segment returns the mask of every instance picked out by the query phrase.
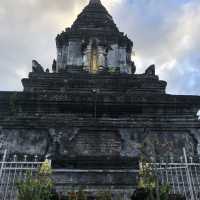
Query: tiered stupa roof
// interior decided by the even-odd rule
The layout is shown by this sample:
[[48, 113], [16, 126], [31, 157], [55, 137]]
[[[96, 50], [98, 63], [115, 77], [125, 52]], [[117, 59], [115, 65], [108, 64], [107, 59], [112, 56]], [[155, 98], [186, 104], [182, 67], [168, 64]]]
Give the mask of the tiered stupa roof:
[[107, 10], [103, 5], [100, 0], [91, 0], [89, 3], [78, 16], [70, 28], [65, 28], [67, 29], [60, 34], [59, 34], [56, 39], [57, 45], [59, 47], [66, 43], [67, 40], [71, 38], [80, 38], [84, 39], [92, 37], [96, 37], [100, 38], [104, 40], [105, 39], [110, 42], [112, 43], [112, 41], [116, 42], [120, 44], [127, 44], [131, 47], [133, 44], [131, 40], [126, 36], [125, 36], [123, 32], [120, 32], [112, 17]]
[[87, 30], [96, 29], [107, 31], [115, 32], [119, 32], [119, 31], [112, 17], [108, 12], [104, 6], [102, 5], [100, 0], [91, 0], [90, 2], [83, 10], [77, 18], [73, 24], [71, 28], [74, 30]]

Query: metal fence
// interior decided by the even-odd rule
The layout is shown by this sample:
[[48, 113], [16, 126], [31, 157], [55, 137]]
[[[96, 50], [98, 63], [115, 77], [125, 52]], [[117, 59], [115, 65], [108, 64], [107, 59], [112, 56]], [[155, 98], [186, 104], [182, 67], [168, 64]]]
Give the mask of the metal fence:
[[[188, 158], [185, 149], [183, 151], [183, 156], [179, 162], [174, 162], [174, 159], [172, 157], [167, 163], [166, 160], [158, 163], [150, 163], [155, 174], [161, 184], [168, 184], [171, 188], [171, 194], [181, 194], [185, 196], [187, 200], [200, 200], [200, 162], [196, 161], [192, 158]], [[37, 156], [31, 158], [27, 156], [23, 156], [23, 158], [20, 158], [14, 155], [15, 156], [10, 157], [6, 150], [5, 151], [2, 157], [0, 157], [0, 200], [17, 200], [17, 190], [16, 185], [17, 181], [22, 181], [26, 179], [28, 171], [33, 175], [41, 165], [43, 163], [37, 160], [39, 160]]]
[[38, 157], [36, 155], [34, 158], [30, 158], [26, 155], [21, 158], [20, 158], [15, 155], [11, 157], [9, 157], [7, 150], [5, 150], [3, 156], [4, 157], [0, 157], [0, 200], [16, 200], [17, 198], [17, 191], [16, 184], [18, 181], [22, 181], [26, 179], [28, 173], [32, 174], [37, 171], [37, 170], [41, 165], [43, 163], [38, 161]]
[[183, 149], [183, 157], [180, 158], [180, 162], [174, 162], [173, 158], [170, 159], [169, 162], [163, 161], [159, 163], [152, 163], [152, 166], [154, 170], [156, 177], [158, 177], [160, 183], [164, 185], [168, 184], [171, 188], [171, 193], [174, 194], [181, 194], [185, 196], [187, 200], [200, 200], [200, 163], [196, 161], [195, 163], [194, 160], [191, 156], [190, 158], [187, 157], [185, 149]]

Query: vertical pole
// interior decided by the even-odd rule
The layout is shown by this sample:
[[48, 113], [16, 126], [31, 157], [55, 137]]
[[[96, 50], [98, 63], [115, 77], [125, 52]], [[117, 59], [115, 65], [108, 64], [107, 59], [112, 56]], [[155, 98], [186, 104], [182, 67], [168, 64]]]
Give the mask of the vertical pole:
[[190, 161], [191, 165], [190, 164], [191, 170], [191, 179], [193, 187], [194, 191], [193, 189], [194, 193], [196, 199], [197, 198], [198, 194], [196, 190], [195, 176], [193, 173], [195, 171], [193, 169], [195, 165], [193, 165], [194, 163], [193, 164], [193, 159], [194, 158], [190, 157]]
[[193, 191], [191, 178], [189, 170], [189, 166], [187, 157], [186, 150], [187, 149], [183, 148], [183, 152], [185, 161], [186, 169], [186, 175], [188, 180], [189, 188], [191, 196], [191, 200], [195, 200]]
[[94, 114], [95, 120], [97, 117], [97, 92], [95, 92], [95, 101]]
[[154, 175], [156, 178], [156, 199], [159, 200], [160, 200], [160, 190], [159, 179], [158, 170], [159, 164], [158, 167], [156, 163], [155, 162], [155, 166], [153, 171]]
[[[197, 191], [199, 191], [200, 190], [200, 181], [199, 181], [199, 175], [198, 175], [199, 170], [198, 169], [199, 168], [199, 165], [197, 165], [197, 163], [194, 164], [195, 167], [195, 176], [196, 176], [196, 182], [197, 182]], [[198, 167], [198, 168], [197, 167]]]
[[[177, 164], [175, 167], [175, 175], [177, 183], [178, 189], [179, 194], [181, 194], [180, 184], [179, 179], [178, 166]], [[181, 170], [181, 169], [180, 168], [180, 170]]]
[[6, 172], [4, 170], [4, 165], [6, 161], [7, 150], [4, 151], [4, 152], [2, 161], [0, 171], [0, 198], [3, 198], [4, 186], [3, 187], [4, 181], [4, 174], [3, 176], [4, 173], [2, 172]]
[[7, 180], [6, 178], [5, 192], [3, 200], [5, 200], [9, 199], [10, 189], [11, 180], [10, 179], [12, 175], [12, 171], [11, 173], [12, 169], [12, 162], [9, 162], [6, 167], [6, 171], [8, 171], [8, 172], [6, 175]]
[[15, 191], [16, 193], [15, 188], [15, 184], [16, 180], [14, 179], [16, 179], [16, 175], [17, 171], [16, 166], [17, 157], [18, 156], [14, 155], [13, 160], [13, 167], [14, 169], [13, 176], [12, 180], [13, 178], [11, 185], [10, 196], [11, 200], [12, 198], [15, 199], [14, 196], [15, 198]]
[[97, 116], [97, 96], [100, 91], [98, 90], [100, 89], [93, 89], [92, 92], [94, 96], [93, 95], [94, 101], [94, 117], [96, 120]]
[[161, 183], [164, 184], [165, 183], [164, 176], [165, 178], [164, 173], [164, 164], [163, 166], [164, 162], [163, 159], [159, 165], [161, 178]]
[[47, 160], [50, 167], [52, 166], [52, 160], [50, 159], [49, 158], [46, 154], [45, 159], [46, 160]]
[[181, 168], [180, 169], [181, 178], [183, 189], [184, 194], [187, 199], [187, 194], [185, 185], [184, 172], [183, 170], [184, 169], [185, 171], [185, 167], [182, 155], [180, 159], [182, 164], [183, 165], [180, 165], [184, 167], [183, 169]]
[[169, 170], [171, 177], [172, 188], [173, 187], [172, 189], [175, 195], [176, 193], [176, 187], [174, 179], [174, 171], [173, 173], [174, 162], [173, 157], [170, 157], [170, 163]]
[[4, 152], [3, 158], [0, 171], [0, 180], [1, 178], [4, 166], [6, 160], [7, 152], [7, 148]]

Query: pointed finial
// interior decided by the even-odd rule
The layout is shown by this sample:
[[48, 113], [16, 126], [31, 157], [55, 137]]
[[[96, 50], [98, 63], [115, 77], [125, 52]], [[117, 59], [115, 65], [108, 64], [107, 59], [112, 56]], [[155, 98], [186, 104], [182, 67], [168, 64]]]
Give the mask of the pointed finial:
[[99, 0], [90, 0], [90, 4], [101, 4], [101, 1]]

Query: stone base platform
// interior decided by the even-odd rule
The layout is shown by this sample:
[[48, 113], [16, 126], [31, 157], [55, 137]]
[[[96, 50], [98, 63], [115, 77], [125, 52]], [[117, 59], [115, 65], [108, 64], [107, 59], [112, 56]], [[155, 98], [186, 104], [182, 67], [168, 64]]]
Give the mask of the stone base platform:
[[88, 170], [76, 169], [57, 169], [53, 171], [53, 179], [56, 185], [56, 191], [60, 194], [67, 196], [68, 192], [83, 190], [87, 193], [89, 197], [94, 197], [98, 193], [103, 191], [107, 191], [111, 192], [113, 196], [117, 199], [121, 198], [126, 199], [130, 198], [137, 185], [138, 175], [138, 170], [111, 170], [105, 169], [107, 170], [96, 169], [92, 170], [92, 169]]

